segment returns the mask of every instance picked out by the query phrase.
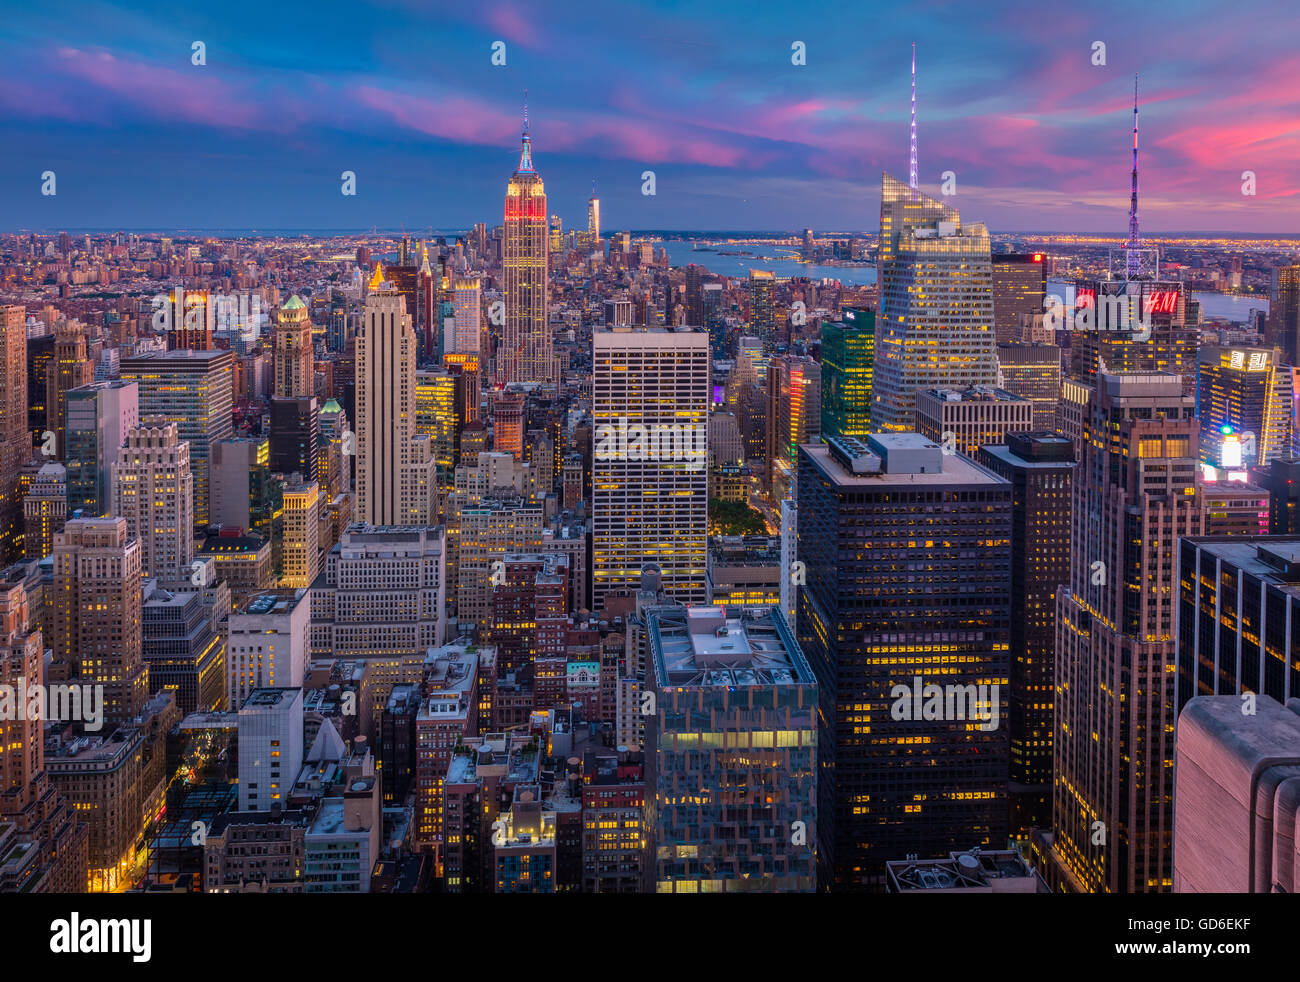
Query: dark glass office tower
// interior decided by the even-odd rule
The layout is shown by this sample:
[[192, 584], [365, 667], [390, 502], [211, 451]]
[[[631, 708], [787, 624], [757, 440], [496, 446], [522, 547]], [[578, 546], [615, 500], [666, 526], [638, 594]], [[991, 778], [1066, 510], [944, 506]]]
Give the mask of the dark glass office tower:
[[994, 320], [994, 333], [998, 344], [1020, 340], [1019, 331], [1022, 315], [1031, 315], [1044, 312], [1047, 278], [1047, 265], [1043, 253], [1011, 254], [996, 254], [992, 254], [992, 273]]
[[[964, 456], [944, 454], [939, 446], [913, 433], [873, 435], [864, 443], [847, 437], [799, 447], [799, 522], [797, 556], [807, 578], [798, 595], [798, 640], [817, 678], [820, 693], [818, 801], [819, 881], [821, 888], [839, 891], [883, 890], [886, 861], [1003, 844], [1007, 831], [1008, 740], [1005, 711], [1009, 669], [1011, 564], [1011, 484]], [[929, 687], [939, 687], [938, 706]]]
[[983, 446], [975, 459], [1012, 484], [1010, 689], [1007, 720], [1010, 744], [1010, 822], [1012, 835], [1027, 839], [1029, 829], [1050, 827], [1053, 765], [1053, 732], [1056, 587], [1069, 581], [1070, 569], [1072, 474], [1075, 466], [1072, 441], [1053, 432], [1009, 433], [1006, 445]]
[[1293, 263], [1273, 269], [1270, 306], [1265, 331], [1265, 341], [1267, 345], [1281, 347], [1288, 365], [1297, 365], [1300, 354], [1300, 264]]
[[271, 398], [270, 443], [270, 466], [272, 472], [287, 475], [298, 472], [306, 484], [318, 479], [319, 408], [315, 397]]
[[1273, 460], [1267, 467], [1252, 469], [1252, 483], [1269, 493], [1269, 535], [1300, 535], [1300, 458], [1283, 457]]
[[823, 323], [821, 330], [821, 432], [823, 436], [850, 436], [863, 439], [870, 433], [871, 392], [875, 342], [875, 312], [866, 309], [844, 308], [841, 321]]
[[1290, 536], [1211, 536], [1182, 538], [1179, 551], [1176, 711], [1179, 715], [1192, 696], [1235, 695], [1246, 692], [1269, 696], [1283, 703], [1300, 695], [1300, 666], [1293, 653], [1300, 650], [1300, 537]]

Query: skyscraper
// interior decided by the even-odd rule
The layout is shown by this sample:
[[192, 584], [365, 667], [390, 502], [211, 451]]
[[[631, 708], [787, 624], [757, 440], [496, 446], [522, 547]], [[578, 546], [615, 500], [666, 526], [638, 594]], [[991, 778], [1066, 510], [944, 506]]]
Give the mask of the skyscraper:
[[1003, 844], [1007, 830], [1008, 733], [1005, 723], [1009, 671], [1012, 507], [1010, 483], [960, 454], [950, 454], [915, 433], [871, 435], [866, 442], [847, 437], [799, 447], [798, 556], [807, 576], [797, 598], [799, 642], [817, 678], [820, 696], [818, 747], [819, 874], [823, 888], [848, 891], [882, 887], [886, 861], [913, 853], [924, 855]]
[[1290, 373], [1281, 364], [1281, 351], [1276, 348], [1240, 348], [1206, 347], [1198, 351], [1197, 416], [1200, 421], [1200, 458], [1204, 464], [1235, 470], [1264, 465], [1289, 454], [1292, 423]]
[[239, 811], [269, 811], [277, 802], [282, 808], [286, 803], [304, 758], [303, 733], [303, 689], [288, 687], [267, 687], [253, 690], [238, 711], [239, 781]]
[[775, 275], [769, 271], [750, 269], [748, 285], [749, 299], [749, 320], [748, 333], [760, 338], [766, 346], [773, 342], [775, 333], [775, 310], [774, 305]]
[[71, 519], [54, 538], [53, 569], [54, 593], [47, 616], [51, 629], [50, 646], [54, 652], [49, 674], [52, 681], [103, 685], [104, 724], [109, 729], [139, 716], [149, 698], [148, 672], [142, 658], [142, 573], [140, 540], [128, 536], [126, 518]]
[[194, 554], [194, 527], [193, 512], [194, 480], [190, 464], [189, 444], [179, 439], [177, 426], [172, 422], [158, 426], [145, 425], [129, 430], [113, 470], [111, 515], [125, 517], [129, 536], [139, 540], [144, 575], [168, 584], [188, 581]]
[[1185, 537], [1179, 544], [1179, 586], [1177, 602], [1177, 679], [1176, 712], [1181, 714], [1190, 700], [1198, 696], [1236, 696], [1248, 692], [1273, 698], [1281, 703], [1300, 696], [1300, 669], [1294, 658], [1300, 625], [1300, 539], [1291, 534], [1252, 537], [1238, 536]]
[[34, 475], [27, 493], [23, 497], [24, 534], [23, 539], [24, 559], [39, 560], [51, 554], [53, 545], [53, 535], [62, 529], [68, 516], [66, 473], [64, 466], [56, 462], [50, 462], [41, 466], [40, 470]]
[[519, 165], [507, 186], [504, 215], [503, 270], [505, 305], [505, 322], [501, 345], [497, 353], [497, 378], [500, 383], [553, 380], [554, 360], [548, 320], [548, 274], [547, 205], [543, 182], [533, 165], [526, 108]]
[[1265, 343], [1281, 348], [1287, 363], [1291, 365], [1300, 364], [1300, 263], [1292, 263], [1273, 268], [1269, 310], [1265, 330]]
[[1061, 391], [1061, 350], [1055, 345], [1012, 342], [997, 344], [997, 354], [1001, 387], [1012, 394], [1030, 401], [1033, 406], [1033, 429], [1038, 430], [1055, 430]]
[[283, 481], [271, 472], [269, 439], [263, 437], [241, 437], [217, 441], [213, 446], [211, 478], [214, 505], [210, 517], [211, 524], [255, 532], [268, 542], [280, 540], [282, 523]]
[[312, 335], [312, 326], [306, 306], [298, 296], [293, 295], [278, 312], [274, 343], [275, 376], [274, 396], [284, 398], [313, 396], [315, 383]]
[[983, 224], [962, 225], [957, 211], [908, 187], [886, 174], [882, 178], [880, 273], [881, 316], [877, 332], [872, 411], [873, 431], [907, 431], [915, 429], [915, 391], [922, 388], [961, 387], [997, 384], [997, 368], [993, 319], [991, 252], [988, 234]]
[[153, 423], [170, 422], [177, 424], [179, 438], [189, 443], [191, 463], [194, 473], [194, 518], [197, 525], [207, 525], [210, 514], [210, 493], [209, 469], [212, 444], [230, 436], [233, 430], [232, 414], [234, 354], [226, 350], [178, 350], [165, 353], [144, 354], [122, 359], [122, 379], [136, 381], [139, 386], [139, 416]]
[[319, 530], [321, 501], [320, 487], [315, 481], [285, 486], [283, 494], [284, 506], [283, 573], [279, 585], [284, 588], [306, 588], [311, 586], [320, 570]]
[[646, 614], [650, 648], [647, 682], [653, 710], [646, 719], [648, 794], [654, 803], [647, 811], [646, 832], [653, 861], [651, 890], [663, 893], [743, 892], [813, 892], [816, 888], [818, 685], [779, 608], [752, 610], [730, 619], [722, 606], [652, 606]]
[[284, 589], [258, 593], [232, 611], [229, 619], [228, 702], [232, 710], [243, 705], [254, 689], [279, 685], [297, 687], [303, 684], [309, 659], [310, 599], [306, 589]]
[[459, 419], [456, 396], [459, 379], [444, 368], [435, 371], [423, 370], [416, 372], [416, 399], [417, 407], [416, 424], [417, 432], [427, 437], [430, 441], [441, 482], [444, 486], [450, 482], [455, 463], [455, 450], [459, 432]]
[[481, 307], [481, 281], [477, 278], [463, 278], [456, 281], [454, 292], [455, 323], [454, 338], [452, 349], [455, 353], [470, 354], [477, 358], [480, 354], [482, 326]]
[[702, 278], [703, 267], [692, 263], [685, 267], [685, 286], [686, 324], [690, 326], [706, 327], [703, 300]]
[[364, 330], [357, 340], [357, 512], [360, 522], [377, 525], [430, 525], [436, 520], [437, 494], [435, 462], [429, 438], [417, 434], [416, 379], [417, 340], [403, 298], [385, 282], [382, 267], [377, 264], [366, 302]]
[[1047, 266], [1043, 253], [1000, 253], [992, 255], [992, 278], [994, 325], [994, 334], [998, 343], [1008, 343], [1016, 340], [1022, 316], [1043, 313], [1046, 294]]
[[525, 396], [520, 393], [506, 392], [498, 395], [492, 402], [494, 450], [509, 453], [518, 461], [523, 461]]
[[320, 462], [319, 405], [315, 396], [287, 397], [273, 397], [270, 402], [270, 467], [273, 472], [286, 476], [296, 473], [306, 482], [318, 479]]
[[[1187, 322], [1188, 295], [1181, 281], [1158, 278], [1158, 268], [1153, 265], [1151, 274], [1146, 278], [1081, 281], [1076, 284], [1076, 314], [1071, 340], [1071, 373], [1078, 379], [1093, 384], [1101, 368], [1114, 372], [1168, 372], [1180, 375], [1185, 395], [1195, 393], [1198, 333], [1195, 325]], [[1060, 308], [1054, 308], [1047, 316], [1050, 320]], [[1142, 250], [1144, 255], [1155, 250]]]
[[89, 356], [84, 326], [75, 321], [60, 323], [55, 339], [53, 356], [47, 367], [46, 388], [47, 427], [55, 436], [54, 447], [56, 456], [63, 460], [66, 449], [66, 393], [71, 389], [91, 383], [94, 379], [94, 368]]
[[1170, 889], [1177, 563], [1178, 538], [1199, 534], [1197, 420], [1176, 374], [1102, 373], [1087, 406], [1079, 465], [1074, 474], [1071, 576], [1068, 585], [1057, 592], [1056, 711], [1053, 840], [1050, 852], [1052, 880], [1079, 892], [1154, 892]]
[[916, 431], [939, 444], [951, 441], [950, 445], [957, 452], [975, 457], [980, 446], [988, 444], [1004, 444], [1009, 433], [1033, 430], [1033, 404], [996, 387], [978, 386], [963, 390], [942, 388], [918, 390], [915, 394]]
[[20, 305], [0, 305], [0, 563], [7, 563], [18, 556], [18, 543], [23, 527], [23, 514], [18, 485], [20, 469], [31, 454], [31, 442], [27, 430], [28, 389], [25, 308]]
[[1005, 444], [979, 447], [975, 460], [1012, 484], [1010, 684], [1007, 721], [1010, 744], [1009, 791], [1012, 835], [1026, 836], [1030, 829], [1050, 827], [1052, 802], [1056, 594], [1058, 585], [1068, 583], [1070, 570], [1072, 481], [1075, 464], [1071, 440], [1051, 432], [1008, 433]]
[[871, 432], [871, 399], [875, 344], [876, 319], [874, 311], [856, 308], [844, 308], [841, 321], [824, 321], [821, 328], [821, 414], [820, 431], [823, 436], [850, 436], [863, 439]]
[[789, 497], [793, 488], [798, 445], [815, 441], [820, 431], [821, 416], [820, 401], [822, 389], [821, 364], [812, 358], [792, 355], [775, 356], [768, 364], [768, 486], [773, 497], [779, 499]]
[[587, 232], [589, 239], [589, 248], [594, 249], [600, 246], [600, 201], [596, 194], [595, 182], [593, 180], [591, 196], [588, 201], [588, 213]]
[[[6, 885], [17, 893], [84, 892], [87, 886], [88, 856], [88, 830], [52, 783], [45, 769], [44, 720], [25, 712], [0, 716], [0, 826], [16, 831], [18, 840], [35, 845], [36, 857], [19, 882]], [[0, 581], [0, 686], [31, 689], [48, 681], [43, 670], [44, 639], [34, 617], [26, 590], [20, 581]]]
[[85, 517], [101, 517], [111, 513], [112, 469], [119, 457], [128, 432], [139, 424], [139, 386], [129, 379], [93, 383], [69, 390], [66, 396], [66, 445], [65, 449], [68, 514], [82, 509]]
[[214, 312], [208, 290], [188, 291], [178, 287], [169, 293], [166, 300], [169, 317], [167, 324], [166, 341], [168, 350], [191, 350], [204, 351], [213, 349], [213, 331], [212, 316]]
[[593, 421], [596, 429], [593, 468], [593, 530], [594, 608], [601, 609], [609, 596], [638, 589], [644, 564], [660, 565], [664, 588], [671, 598], [688, 603], [707, 602], [707, 420], [710, 401], [708, 335], [701, 329], [615, 327], [595, 330], [593, 341]]

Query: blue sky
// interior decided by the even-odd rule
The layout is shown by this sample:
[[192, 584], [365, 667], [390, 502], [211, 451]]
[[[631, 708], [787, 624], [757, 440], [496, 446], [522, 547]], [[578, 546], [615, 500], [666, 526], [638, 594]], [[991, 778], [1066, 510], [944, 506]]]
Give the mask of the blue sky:
[[[0, 228], [448, 228], [501, 220], [503, 189], [518, 156], [522, 92], [528, 88], [536, 164], [565, 227], [585, 222], [585, 199], [595, 178], [607, 228], [876, 229], [880, 171], [906, 176], [910, 44], [917, 42], [921, 186], [936, 194], [944, 170], [955, 173], [961, 214], [997, 229], [1125, 232], [1133, 71], [1142, 72], [1142, 223], [1148, 231], [1210, 229], [1288, 233], [1300, 218], [1300, 16], [1286, 2], [1224, 5], [1193, 0], [1153, 4], [1024, 2], [861, 4], [410, 2], [365, 4], [28, 4], [11, 8], [0, 23]], [[57, 195], [41, 196], [41, 173], [57, 173]], [[357, 173], [357, 195], [339, 193], [345, 169]], [[656, 195], [641, 195], [643, 171], [655, 171]], [[192, 42], [206, 44], [206, 66], [191, 64]], [[491, 64], [495, 41], [505, 42], [506, 66]], [[806, 65], [791, 64], [793, 42], [806, 45]], [[1256, 195], [1241, 194], [1246, 170], [1255, 173]], [[1096, 41], [1106, 44], [1106, 65], [1092, 65]]]

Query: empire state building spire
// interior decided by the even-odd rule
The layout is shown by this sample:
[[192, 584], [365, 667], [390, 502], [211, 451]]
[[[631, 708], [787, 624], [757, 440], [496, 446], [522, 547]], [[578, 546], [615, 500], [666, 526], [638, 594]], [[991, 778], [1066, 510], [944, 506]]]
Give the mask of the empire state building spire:
[[531, 151], [529, 131], [527, 96], [527, 89], [524, 94], [523, 115], [522, 144], [520, 161], [516, 173], [533, 173], [534, 169], [531, 158]]

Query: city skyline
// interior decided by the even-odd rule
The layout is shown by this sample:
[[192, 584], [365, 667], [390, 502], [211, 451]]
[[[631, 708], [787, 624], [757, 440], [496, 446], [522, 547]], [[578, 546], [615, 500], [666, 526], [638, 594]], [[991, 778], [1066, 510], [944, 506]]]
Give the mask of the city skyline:
[[[845, 11], [792, 23], [723, 3], [698, 14], [634, 3], [569, 9], [500, 3], [476, 12], [393, 3], [345, 21], [296, 15], [295, 10], [192, 14], [191, 23], [106, 3], [58, 25], [40, 11], [14, 12], [0, 31], [5, 142], [14, 149], [0, 165], [13, 228], [334, 229], [468, 227], [499, 209], [499, 180], [516, 156], [520, 98], [530, 89], [536, 149], [545, 156], [551, 209], [568, 227], [583, 228], [589, 187], [595, 179], [607, 227], [654, 229], [872, 228], [878, 172], [904, 172], [907, 155], [910, 45], [916, 42], [920, 188], [931, 195], [951, 170], [957, 183], [951, 202], [992, 229], [1123, 233], [1132, 74], [1143, 74], [1142, 223], [1146, 233], [1201, 230], [1275, 233], [1297, 214], [1300, 136], [1291, 118], [1300, 61], [1283, 48], [1285, 29], [1252, 36], [1254, 58], [1241, 60], [1223, 40], [1243, 28], [1239, 16], [1201, 5], [1174, 21], [1166, 4], [1133, 11], [1108, 4], [1039, 21], [1035, 5], [1020, 5], [1014, 34], [981, 13], [930, 6], [907, 14]], [[1282, 28], [1290, 16], [1282, 5], [1265, 5], [1260, 15]], [[355, 173], [356, 196], [340, 194], [343, 171]], [[42, 174], [57, 175], [57, 194], [41, 195]], [[831, 40], [835, 37], [870, 37], [866, 49]], [[646, 170], [655, 172], [655, 195], [642, 194]], [[1255, 174], [1255, 195], [1242, 194], [1245, 171]], [[437, 51], [436, 72], [413, 52]]]
[[[403, 1], [191, 11], [91, 0], [71, 17], [26, 9], [0, 21], [0, 411], [0, 894], [135, 893], [149, 915], [187, 894], [876, 894], [927, 941], [934, 930], [891, 899], [904, 894], [1167, 895], [1159, 919], [1117, 918], [1089, 940], [1045, 898], [1009, 944], [1027, 965], [1022, 935], [1128, 954], [1248, 954], [1264, 928], [1210, 894], [1295, 894], [1300, 876], [1300, 235], [1294, 98], [1300, 59], [1280, 47], [1295, 17], [1279, 4], [1226, 13], [1198, 0], [1130, 11], [1114, 3], [807, 7], [786, 18], [763, 5], [626, 0], [572, 7], [494, 0], [474, 9]], [[51, 921], [50, 951], [151, 955], [151, 918], [93, 918]], [[412, 935], [379, 906], [381, 943], [402, 951]], [[159, 921], [158, 937], [190, 948], [204, 936]], [[938, 930], [982, 926], [986, 903]]]

